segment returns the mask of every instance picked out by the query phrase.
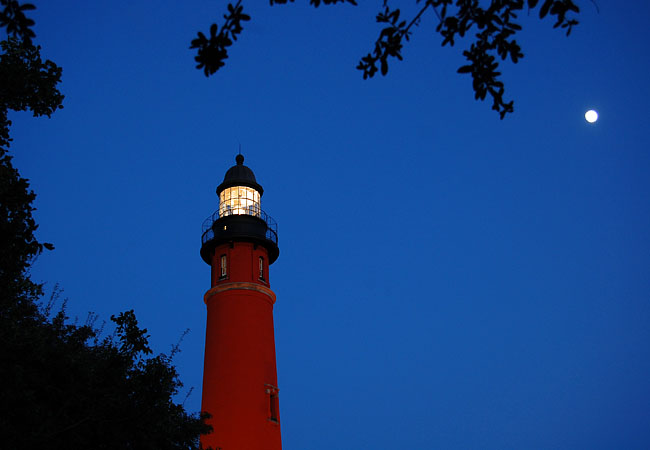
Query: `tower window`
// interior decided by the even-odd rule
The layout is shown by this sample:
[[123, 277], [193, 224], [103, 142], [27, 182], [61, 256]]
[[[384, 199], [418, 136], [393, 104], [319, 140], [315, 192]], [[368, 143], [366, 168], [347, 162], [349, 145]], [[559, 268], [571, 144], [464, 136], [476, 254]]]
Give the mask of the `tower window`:
[[279, 390], [277, 387], [267, 384], [266, 387], [266, 392], [269, 396], [269, 420], [279, 424], [279, 403], [278, 394]]
[[260, 280], [264, 280], [264, 259], [263, 257], [259, 257], [259, 278]]
[[275, 422], [279, 422], [279, 416], [278, 412], [279, 408], [278, 406], [279, 402], [278, 399], [277, 392], [275, 393], [270, 395], [270, 420]]
[[227, 275], [227, 256], [225, 255], [221, 255], [220, 262], [220, 278], [225, 278]]

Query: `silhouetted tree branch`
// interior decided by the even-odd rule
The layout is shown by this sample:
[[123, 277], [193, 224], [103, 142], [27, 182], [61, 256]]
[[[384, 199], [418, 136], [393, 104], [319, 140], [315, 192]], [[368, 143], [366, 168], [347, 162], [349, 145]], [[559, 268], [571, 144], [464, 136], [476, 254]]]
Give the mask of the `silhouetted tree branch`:
[[26, 17], [24, 12], [35, 9], [35, 5], [28, 3], [21, 4], [16, 0], [0, 0], [0, 6], [5, 6], [0, 13], [0, 28], [5, 28], [8, 35], [21, 40], [31, 45], [31, 39], [36, 36], [31, 28], [35, 23], [32, 19]]
[[[362, 57], [357, 67], [363, 74], [363, 79], [372, 78], [378, 71], [383, 75], [387, 74], [391, 57], [401, 61], [404, 42], [409, 40], [415, 26], [419, 25], [423, 15], [429, 11], [434, 11], [438, 19], [436, 30], [442, 38], [441, 44], [453, 46], [458, 38], [463, 38], [475, 30], [474, 39], [463, 53], [468, 63], [458, 69], [458, 73], [472, 75], [472, 86], [477, 100], [484, 100], [489, 95], [492, 99], [492, 109], [499, 113], [501, 119], [514, 110], [513, 101], [503, 100], [505, 88], [500, 78], [498, 57], [502, 60], [510, 59], [515, 64], [524, 56], [514, 36], [523, 28], [516, 21], [518, 13], [524, 9], [533, 10], [540, 4], [540, 0], [491, 0], [488, 6], [482, 6], [478, 0], [416, 0], [421, 6], [413, 19], [400, 20], [401, 10], [388, 6], [389, 0], [384, 0], [382, 10], [376, 15], [376, 21], [384, 26], [375, 42], [373, 51]], [[198, 49], [196, 60], [207, 76], [212, 75], [223, 66], [228, 55], [226, 50], [238, 34], [242, 32], [241, 22], [251, 20], [244, 12], [241, 0], [234, 5], [228, 4], [229, 14], [223, 17], [227, 20], [218, 34], [216, 23], [211, 26], [209, 40], [199, 31], [199, 37], [192, 41], [191, 49]], [[565, 29], [567, 37], [579, 22], [570, 15], [579, 13], [579, 7], [571, 0], [543, 0], [539, 8], [540, 19], [550, 16], [555, 18], [554, 28]], [[321, 4], [349, 3], [355, 5], [355, 0], [310, 0], [310, 4], [317, 7]], [[270, 0], [270, 4], [285, 4], [294, 0]]]
[[222, 62], [228, 57], [227, 47], [231, 46], [233, 42], [242, 30], [241, 22], [250, 20], [249, 16], [243, 13], [243, 8], [240, 0], [234, 6], [228, 3], [228, 14], [224, 15], [225, 22], [220, 30], [216, 24], [212, 24], [209, 31], [209, 40], [202, 32], [198, 32], [198, 37], [191, 42], [190, 49], [197, 48], [197, 53], [196, 59], [198, 69], [203, 69], [206, 76], [212, 75], [226, 63]]

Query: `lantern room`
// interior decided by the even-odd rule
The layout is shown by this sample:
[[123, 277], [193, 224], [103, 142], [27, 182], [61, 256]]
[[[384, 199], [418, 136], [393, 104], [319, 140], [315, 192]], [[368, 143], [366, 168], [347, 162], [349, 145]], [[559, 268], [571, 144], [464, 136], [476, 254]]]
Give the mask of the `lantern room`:
[[263, 187], [257, 183], [253, 170], [243, 164], [245, 158], [239, 153], [236, 157], [236, 165], [231, 167], [226, 173], [223, 181], [217, 188], [220, 204], [220, 212], [222, 216], [237, 214], [255, 215], [259, 216], [260, 206], [260, 199], [263, 193]]
[[219, 195], [219, 209], [221, 217], [235, 214], [236, 215], [244, 214], [256, 216], [260, 216], [260, 193], [253, 188], [246, 186], [235, 186], [223, 189]]
[[216, 212], [204, 221], [203, 228], [201, 254], [206, 263], [211, 264], [212, 252], [216, 246], [226, 242], [245, 241], [264, 246], [268, 250], [269, 258], [269, 265], [277, 259], [279, 252], [277, 241], [277, 225], [273, 219], [261, 209], [262, 186], [258, 183], [252, 170], [243, 164], [244, 156], [240, 154], [236, 156], [236, 164], [226, 171], [223, 181], [217, 188], [216, 192], [219, 197], [219, 206]]

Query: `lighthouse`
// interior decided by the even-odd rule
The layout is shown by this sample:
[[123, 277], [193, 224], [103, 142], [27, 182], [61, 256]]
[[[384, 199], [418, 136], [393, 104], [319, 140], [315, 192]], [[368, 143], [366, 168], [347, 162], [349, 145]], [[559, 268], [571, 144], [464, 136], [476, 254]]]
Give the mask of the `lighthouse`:
[[202, 399], [202, 410], [212, 415], [208, 421], [214, 432], [201, 438], [202, 447], [224, 450], [281, 450], [280, 422], [273, 317], [273, 307], [276, 297], [270, 286], [269, 267], [279, 256], [277, 223], [261, 209], [262, 186], [258, 183], [252, 170], [244, 164], [244, 156], [238, 154], [235, 165], [228, 169], [221, 184], [216, 188], [220, 207], [203, 223], [201, 257], [211, 268], [211, 286], [204, 296], [207, 311], [207, 320]]

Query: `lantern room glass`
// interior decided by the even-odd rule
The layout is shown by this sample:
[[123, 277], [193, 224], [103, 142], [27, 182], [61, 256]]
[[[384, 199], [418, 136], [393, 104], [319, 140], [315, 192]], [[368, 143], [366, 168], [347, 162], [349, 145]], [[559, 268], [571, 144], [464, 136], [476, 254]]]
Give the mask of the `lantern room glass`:
[[259, 217], [261, 209], [260, 206], [260, 196], [259, 192], [252, 188], [244, 186], [234, 186], [223, 190], [220, 194], [220, 202], [219, 209], [221, 217], [232, 215], [250, 215]]

